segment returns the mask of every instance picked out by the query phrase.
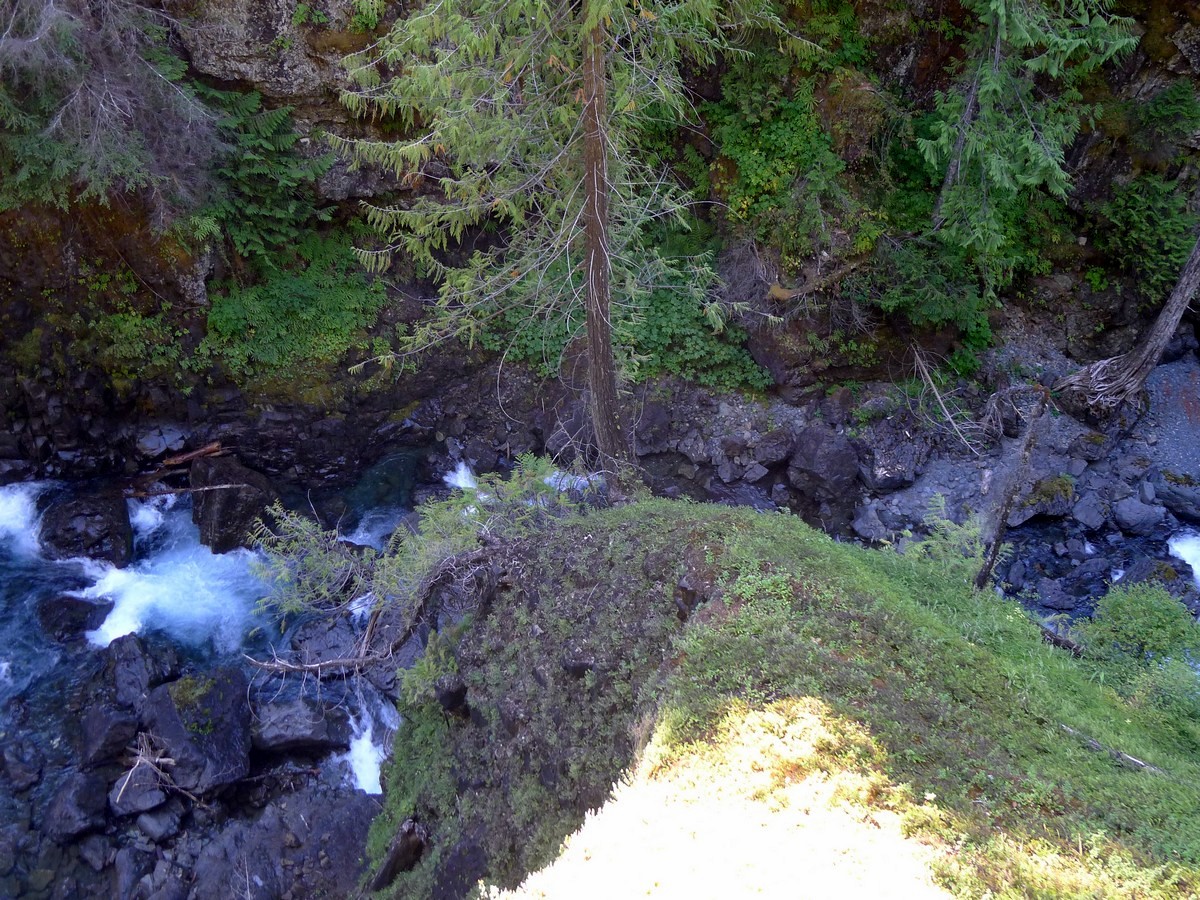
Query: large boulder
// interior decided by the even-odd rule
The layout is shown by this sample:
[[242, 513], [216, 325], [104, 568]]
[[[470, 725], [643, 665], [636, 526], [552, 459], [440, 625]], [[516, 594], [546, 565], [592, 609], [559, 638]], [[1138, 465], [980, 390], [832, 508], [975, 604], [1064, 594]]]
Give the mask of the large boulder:
[[1147, 535], [1154, 531], [1163, 521], [1165, 512], [1162, 506], [1148, 504], [1135, 497], [1127, 497], [1114, 504], [1113, 509], [1114, 518], [1123, 532], [1133, 535]]
[[292, 700], [262, 703], [255, 707], [251, 730], [252, 744], [255, 750], [276, 753], [295, 751], [322, 753], [337, 749], [347, 749], [350, 743], [351, 733], [348, 716], [344, 709], [331, 707], [307, 697]]
[[109, 562], [119, 567], [127, 565], [133, 556], [133, 534], [125, 498], [118, 489], [97, 489], [85, 493], [66, 496], [52, 502], [43, 515], [40, 528], [40, 538], [45, 554], [53, 559], [85, 557]]
[[859, 455], [854, 445], [849, 439], [827, 427], [816, 425], [802, 428], [796, 435], [795, 449], [789, 461], [787, 475], [789, 482], [802, 499], [802, 512], [810, 518], [818, 520], [826, 527], [835, 530], [847, 526], [851, 521], [861, 493], [859, 483]]
[[92, 766], [111, 761], [121, 754], [133, 740], [137, 732], [138, 717], [127, 710], [102, 704], [97, 704], [90, 707], [84, 716], [82, 724], [83, 746], [83, 757], [86, 765]]
[[151, 647], [135, 633], [118, 638], [111, 642], [106, 650], [106, 673], [114, 688], [116, 701], [123, 706], [140, 708], [150, 690], [178, 674], [179, 662], [176, 652], [168, 645], [161, 647]]
[[251, 741], [249, 704], [247, 698], [248, 685], [244, 674], [237, 668], [223, 667], [204, 675], [190, 675], [154, 689], [146, 700], [142, 716], [146, 730], [163, 744], [166, 755], [176, 761], [169, 773], [179, 787], [201, 795], [233, 783], [248, 774]]
[[1154, 481], [1157, 499], [1179, 519], [1194, 523], [1200, 523], [1200, 484], [1190, 475], [1181, 475], [1171, 472], [1165, 472]]
[[197, 489], [193, 495], [193, 520], [199, 527], [201, 541], [215, 552], [223, 553], [246, 545], [250, 531], [269, 505], [280, 497], [268, 477], [246, 467], [233, 457], [224, 456], [197, 459], [192, 463], [190, 478], [192, 488]]

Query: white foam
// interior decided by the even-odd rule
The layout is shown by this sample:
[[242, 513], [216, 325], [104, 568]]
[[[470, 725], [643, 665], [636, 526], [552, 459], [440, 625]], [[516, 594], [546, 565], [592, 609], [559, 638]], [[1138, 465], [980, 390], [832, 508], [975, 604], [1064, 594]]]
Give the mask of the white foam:
[[9, 685], [13, 684], [12, 669], [12, 665], [10, 661], [6, 660], [0, 660], [0, 685]]
[[176, 510], [165, 513], [166, 541], [151, 557], [122, 570], [97, 562], [85, 563], [85, 570], [96, 583], [77, 594], [88, 599], [109, 598], [115, 606], [100, 627], [86, 635], [96, 646], [106, 646], [117, 637], [151, 628], [161, 629], [183, 643], [199, 646], [211, 639], [219, 652], [237, 651], [249, 627], [257, 600], [264, 594], [264, 586], [252, 572], [253, 554], [243, 549], [219, 555], [200, 544], [198, 533], [186, 510]]
[[355, 530], [345, 536], [346, 540], [352, 543], [382, 551], [393, 533], [400, 525], [409, 510], [399, 507], [372, 510], [363, 515]]
[[469, 466], [466, 462], [460, 461], [452, 472], [446, 474], [443, 478], [444, 482], [449, 486], [464, 490], [474, 490], [478, 487], [478, 482], [476, 477]]
[[552, 473], [544, 478], [543, 482], [548, 486], [560, 492], [574, 491], [581, 493], [593, 488], [602, 487], [604, 483], [603, 475], [597, 473], [585, 476], [574, 475], [555, 469]]
[[36, 499], [44, 488], [43, 484], [25, 483], [0, 487], [0, 545], [5, 545], [18, 554], [24, 556], [32, 556], [38, 553], [39, 548]]
[[381, 768], [386, 755], [386, 748], [373, 742], [373, 725], [367, 716], [365, 724], [356, 719], [349, 751], [338, 757], [349, 766], [355, 787], [369, 794], [382, 794]]
[[1194, 580], [1200, 587], [1200, 533], [1192, 531], [1184, 531], [1174, 535], [1167, 541], [1170, 554], [1182, 560], [1192, 567]]
[[1125, 575], [1125, 570], [1120, 568], [1113, 568], [1110, 573], [1110, 581], [1113, 583], [1119, 582]]
[[144, 539], [154, 532], [161, 528], [165, 520], [166, 515], [175, 505], [177, 497], [174, 493], [157, 497], [153, 497], [143, 501], [129, 500], [128, 505], [130, 521], [137, 538]]
[[1092, 544], [1085, 540], [1083, 546], [1084, 551], [1086, 556], [1093, 556], [1096, 552], [1096, 547]]

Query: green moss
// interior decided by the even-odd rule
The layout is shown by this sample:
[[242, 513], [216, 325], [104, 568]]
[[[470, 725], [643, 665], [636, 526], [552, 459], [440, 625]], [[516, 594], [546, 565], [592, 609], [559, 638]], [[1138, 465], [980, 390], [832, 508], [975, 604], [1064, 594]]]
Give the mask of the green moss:
[[[878, 792], [888, 804], [905, 794], [937, 796], [936, 815], [913, 815], [924, 836], [947, 847], [944, 880], [963, 895], [1064, 896], [1081, 883], [1041, 872], [1036, 860], [1050, 853], [1119, 887], [1110, 896], [1169, 896], [1200, 887], [1200, 719], [1174, 719], [1116, 696], [1104, 682], [1102, 661], [1080, 660], [1049, 647], [1019, 605], [971, 590], [972, 562], [951, 551], [920, 558], [841, 545], [790, 517], [657, 500], [539, 522], [517, 539], [493, 538], [493, 569], [504, 573], [498, 590], [455, 648], [456, 666], [468, 685], [472, 719], [449, 721], [425, 704], [407, 712], [389, 771], [386, 809], [372, 831], [372, 858], [378, 862], [399, 822], [415, 814], [433, 830], [432, 850], [412, 873], [400, 875], [388, 896], [429, 897], [450, 849], [475, 842], [489, 859], [485, 881], [511, 886], [550, 859], [586, 809], [603, 803], [612, 784], [652, 735], [659, 766], [696, 751], [733, 718], [786, 701], [818, 704], [863, 738], [829, 748], [822, 766], [866, 766], [891, 788]], [[1060, 723], [1161, 768], [1165, 778], [1123, 769], [1064, 733]], [[1142, 688], [1142, 692], [1179, 698], [1179, 671]], [[1077, 842], [1095, 839], [1096, 855], [1078, 855]], [[1071, 484], [1051, 478], [1056, 497]]]
[[1026, 507], [1032, 507], [1070, 501], [1074, 494], [1074, 480], [1068, 475], [1065, 474], [1037, 481], [1022, 503]]
[[185, 676], [169, 684], [168, 691], [187, 729], [195, 734], [207, 736], [214, 732], [213, 711], [207, 703], [210, 694], [216, 686], [215, 680], [209, 677]]

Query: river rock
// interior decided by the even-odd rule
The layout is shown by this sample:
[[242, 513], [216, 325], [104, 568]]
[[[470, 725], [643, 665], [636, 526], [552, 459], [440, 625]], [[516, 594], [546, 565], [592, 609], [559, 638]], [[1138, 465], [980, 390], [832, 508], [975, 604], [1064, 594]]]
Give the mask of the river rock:
[[1085, 527], [1093, 531], [1101, 528], [1106, 520], [1105, 504], [1096, 491], [1089, 491], [1082, 495], [1072, 508], [1071, 514], [1073, 518]]
[[865, 540], [876, 542], [885, 540], [888, 536], [888, 529], [880, 519], [875, 501], [860, 508], [852, 523], [852, 528], [857, 535]]
[[190, 481], [192, 488], [208, 488], [223, 485], [233, 486], [216, 490], [198, 490], [193, 495], [192, 519], [199, 526], [201, 542], [219, 554], [246, 545], [250, 530], [269, 505], [280, 497], [268, 477], [243, 466], [235, 457], [201, 457], [192, 463]]
[[147, 838], [156, 843], [161, 843], [178, 834], [183, 813], [183, 807], [178, 798], [171, 798], [168, 802], [157, 808], [139, 815], [136, 820], [137, 827]]
[[857, 450], [848, 438], [820, 425], [804, 427], [796, 436], [796, 448], [789, 461], [787, 472], [789, 482], [808, 503], [808, 513], [835, 529], [850, 523], [860, 492], [858, 488], [859, 462]]
[[306, 696], [294, 700], [264, 703], [255, 706], [251, 730], [252, 746], [257, 750], [275, 753], [294, 751], [322, 753], [337, 749], [347, 749], [350, 743], [351, 733], [348, 715], [343, 709], [327, 706]]
[[250, 712], [247, 697], [247, 681], [240, 669], [222, 666], [204, 675], [192, 675], [155, 688], [148, 697], [143, 713], [146, 730], [163, 743], [166, 755], [176, 760], [170, 774], [179, 787], [201, 795], [242, 779], [249, 772], [250, 730]]
[[92, 766], [115, 759], [133, 740], [137, 732], [137, 716], [127, 710], [115, 708], [102, 704], [90, 706], [84, 716], [82, 724], [83, 746], [83, 757], [85, 765]]
[[1148, 535], [1163, 522], [1164, 510], [1162, 506], [1146, 504], [1135, 497], [1130, 496], [1118, 501], [1113, 507], [1114, 518], [1123, 532], [1133, 535]]
[[752, 450], [753, 458], [757, 463], [765, 467], [769, 467], [788, 459], [795, 449], [795, 438], [791, 432], [783, 428], [777, 428], [762, 435], [755, 444]]
[[151, 810], [165, 803], [167, 798], [161, 786], [159, 776], [147, 765], [139, 764], [119, 777], [108, 792], [108, 805], [113, 814], [117, 816], [133, 815]]
[[1038, 479], [1024, 492], [1014, 504], [1006, 522], [1009, 527], [1016, 527], [1037, 516], [1062, 517], [1072, 511], [1075, 497], [1073, 481], [1065, 475], [1054, 475]]
[[127, 565], [132, 558], [133, 546], [133, 534], [126, 502], [120, 491], [115, 489], [100, 489], [89, 492], [64, 497], [54, 502], [48, 507], [41, 520], [40, 540], [45, 554], [54, 560], [81, 557], [106, 561], [120, 567]]
[[104, 824], [107, 786], [102, 776], [94, 773], [76, 772], [67, 777], [56, 793], [47, 810], [42, 827], [43, 831], [60, 842], [64, 841]]
[[99, 628], [113, 607], [113, 602], [103, 599], [95, 601], [68, 595], [58, 595], [39, 599], [37, 606], [37, 613], [42, 632], [55, 642], [66, 643], [82, 639], [85, 632]]
[[24, 738], [17, 738], [5, 744], [1, 755], [5, 773], [15, 792], [22, 792], [34, 786], [42, 779], [42, 753], [34, 741]]
[[1166, 471], [1155, 482], [1157, 499], [1179, 519], [1194, 523], [1200, 523], [1200, 487], [1191, 476], [1179, 475]]

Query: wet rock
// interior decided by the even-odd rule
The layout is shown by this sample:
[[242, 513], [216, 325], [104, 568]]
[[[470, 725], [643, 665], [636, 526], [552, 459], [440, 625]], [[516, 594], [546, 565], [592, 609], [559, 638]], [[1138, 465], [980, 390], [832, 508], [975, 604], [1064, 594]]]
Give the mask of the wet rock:
[[111, 845], [102, 835], [94, 834], [85, 838], [77, 844], [80, 857], [93, 871], [100, 872], [108, 865], [111, 853]]
[[1115, 504], [1113, 508], [1114, 519], [1124, 533], [1134, 535], [1147, 535], [1154, 531], [1163, 521], [1164, 511], [1163, 506], [1149, 505], [1134, 497], [1126, 497]]
[[252, 746], [257, 750], [276, 753], [295, 751], [321, 753], [349, 747], [351, 734], [348, 716], [343, 709], [329, 707], [305, 696], [294, 700], [264, 703], [255, 706], [251, 729]]
[[52, 503], [43, 515], [40, 536], [44, 552], [52, 559], [63, 559], [81, 557], [106, 561], [120, 567], [127, 565], [132, 558], [133, 546], [133, 534], [126, 502], [120, 491], [115, 489], [100, 489], [86, 493], [64, 497]]
[[[359, 639], [350, 623], [343, 618], [322, 618], [312, 620], [299, 626], [292, 637], [291, 643], [301, 663], [311, 664], [351, 658], [357, 655]], [[327, 670], [332, 675], [332, 670]]]
[[174, 782], [183, 789], [202, 794], [235, 782], [249, 773], [250, 713], [245, 675], [238, 669], [223, 666], [203, 675], [189, 676], [156, 688], [149, 694], [143, 713], [146, 729], [163, 743], [166, 755], [176, 760], [171, 772]]
[[151, 689], [176, 675], [179, 667], [178, 654], [168, 645], [151, 647], [137, 635], [132, 634], [115, 639], [106, 650], [106, 670], [115, 690], [116, 701], [125, 706], [139, 708]]
[[117, 816], [132, 815], [148, 811], [162, 805], [167, 799], [160, 783], [159, 776], [147, 765], [135, 765], [131, 770], [120, 776], [112, 786], [108, 794], [108, 805], [113, 814]]
[[1078, 604], [1080, 599], [1066, 592], [1056, 579], [1043, 578], [1038, 580], [1037, 589], [1038, 601], [1040, 605], [1049, 609], [1059, 611], [1072, 611]]
[[84, 762], [88, 767], [112, 760], [119, 756], [132, 741], [137, 732], [137, 716], [126, 710], [113, 708], [103, 704], [90, 707], [84, 716], [82, 724]]
[[1072, 517], [1085, 527], [1093, 531], [1101, 528], [1106, 520], [1106, 514], [1105, 505], [1097, 492], [1089, 491], [1081, 496], [1072, 508], [1071, 513]]
[[268, 477], [246, 467], [234, 457], [203, 457], [191, 463], [190, 482], [193, 488], [210, 488], [228, 484], [232, 487], [215, 490], [202, 490], [193, 494], [192, 519], [199, 526], [201, 542], [217, 553], [223, 553], [245, 545], [253, 525], [264, 513], [268, 506], [280, 497]]
[[[125, 898], [132, 897], [135, 887], [144, 875], [150, 871], [154, 859], [150, 854], [132, 847], [125, 847], [118, 851], [114, 860], [113, 881], [113, 897]], [[227, 890], [234, 882], [230, 881], [226, 886]]]
[[42, 774], [42, 754], [34, 742], [27, 739], [16, 739], [4, 744], [2, 756], [5, 773], [15, 792], [19, 793], [28, 789], [40, 782]]
[[229, 821], [202, 846], [194, 867], [193, 900], [228, 900], [230, 884], [250, 885], [253, 897], [273, 898], [282, 896], [289, 887], [293, 897], [346, 897], [354, 895], [363, 870], [361, 864], [367, 829], [379, 810], [378, 801], [361, 792], [315, 784], [271, 800], [256, 821]]
[[67, 595], [61, 595], [38, 600], [37, 613], [42, 632], [49, 638], [60, 643], [65, 643], [83, 639], [85, 632], [93, 630], [99, 627], [113, 607], [113, 603], [108, 600], [99, 600], [95, 601]]
[[99, 774], [78, 772], [69, 776], [59, 788], [47, 809], [42, 829], [47, 834], [59, 841], [65, 841], [94, 828], [104, 825], [107, 787], [105, 780]]

